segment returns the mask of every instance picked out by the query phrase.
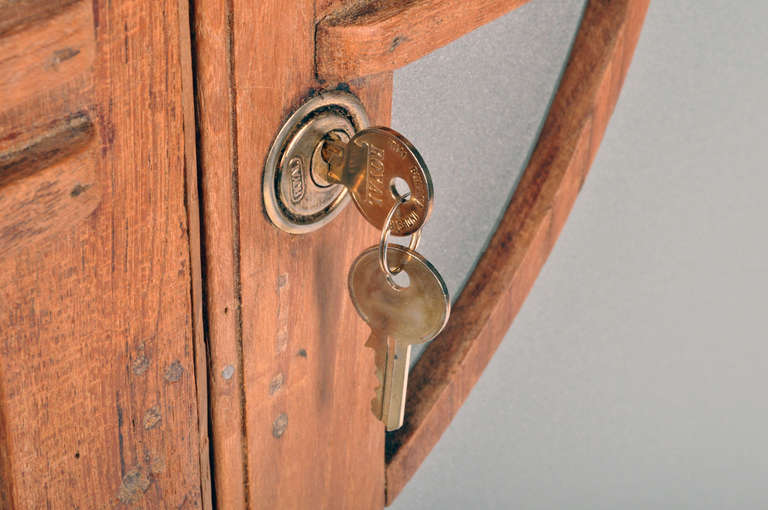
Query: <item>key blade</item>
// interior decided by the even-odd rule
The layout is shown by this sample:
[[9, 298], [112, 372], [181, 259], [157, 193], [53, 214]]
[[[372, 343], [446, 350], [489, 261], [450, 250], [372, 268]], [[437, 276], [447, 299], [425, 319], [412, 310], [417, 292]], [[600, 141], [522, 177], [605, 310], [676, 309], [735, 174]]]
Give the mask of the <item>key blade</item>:
[[327, 173], [320, 177], [330, 183], [348, 185], [343, 182], [344, 158], [344, 154], [347, 143], [339, 138], [339, 136], [334, 134], [328, 134], [324, 140], [321, 150], [321, 156], [328, 165]]
[[360, 315], [371, 328], [372, 334], [365, 344], [376, 351], [376, 370], [380, 383], [371, 407], [374, 415], [385, 423], [386, 429], [392, 431], [402, 426], [410, 356], [410, 345], [430, 341], [442, 330], [447, 321], [450, 311], [450, 301], [444, 281], [431, 264], [418, 253], [397, 245], [389, 245], [387, 254], [390, 265], [397, 265], [409, 276], [408, 287], [395, 287], [389, 284], [379, 266], [378, 246], [374, 246], [365, 251], [353, 262], [349, 276], [349, 289], [352, 302]]
[[382, 415], [382, 420], [385, 424], [387, 431], [392, 431], [400, 428], [403, 424], [405, 400], [407, 388], [409, 366], [410, 364], [411, 345], [391, 338], [387, 344], [386, 359], [386, 369]]
[[375, 395], [371, 402], [371, 411], [377, 419], [382, 420], [383, 408], [383, 396], [385, 384], [385, 374], [387, 359], [387, 337], [378, 334], [373, 330], [365, 344], [365, 346], [374, 350], [374, 359], [376, 375], [379, 383], [375, 391]]

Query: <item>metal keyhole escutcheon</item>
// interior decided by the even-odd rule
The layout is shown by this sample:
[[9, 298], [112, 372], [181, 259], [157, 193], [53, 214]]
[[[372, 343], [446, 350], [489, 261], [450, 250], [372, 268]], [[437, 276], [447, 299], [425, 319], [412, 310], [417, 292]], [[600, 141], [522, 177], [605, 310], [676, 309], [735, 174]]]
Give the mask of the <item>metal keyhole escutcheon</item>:
[[263, 192], [265, 208], [270, 219], [279, 229], [292, 233], [299, 234], [311, 232], [327, 224], [342, 210], [350, 199], [346, 186], [328, 183], [323, 177], [328, 173], [326, 162], [321, 153], [325, 141], [329, 138], [347, 142], [355, 133], [369, 126], [368, 116], [359, 100], [350, 93], [339, 90], [333, 90], [314, 96], [298, 108], [284, 123], [274, 141], [267, 156], [263, 179]]

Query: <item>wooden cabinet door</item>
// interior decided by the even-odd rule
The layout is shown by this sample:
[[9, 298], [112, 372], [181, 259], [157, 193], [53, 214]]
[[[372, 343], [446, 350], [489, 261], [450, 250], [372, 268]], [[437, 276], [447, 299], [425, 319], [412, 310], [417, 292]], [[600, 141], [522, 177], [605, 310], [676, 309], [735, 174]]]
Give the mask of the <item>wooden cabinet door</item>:
[[351, 206], [324, 228], [305, 235], [291, 235], [272, 226], [262, 203], [262, 174], [268, 150], [282, 123], [299, 105], [320, 91], [341, 88], [359, 96], [375, 126], [389, 124], [393, 70], [520, 5], [524, 0], [461, 2], [447, 0], [383, 1], [348, 0], [250, 1], [195, 1], [193, 27], [208, 352], [213, 474], [216, 502], [224, 508], [380, 508], [393, 499], [419, 466], [466, 397], [519, 308], [556, 239], [587, 172], [621, 88], [647, 6], [647, 0], [590, 0], [569, 62], [533, 156], [502, 221], [463, 293], [459, 296], [446, 331], [426, 351], [412, 373], [404, 428], [385, 437], [384, 427], [369, 412], [375, 385], [373, 351], [363, 347], [369, 331], [347, 298], [346, 273], [354, 257], [377, 241], [379, 233]]
[[210, 508], [205, 405], [205, 377], [197, 378], [196, 371], [205, 367], [201, 339], [201, 310], [193, 273], [199, 278], [193, 114], [188, 13], [185, 2], [82, 0], [25, 0], [0, 2], [0, 507], [5, 509], [60, 508]]
[[230, 1], [0, 0], [0, 508], [187, 508], [380, 509], [392, 500], [419, 466], [466, 397], [524, 299], [566, 219], [600, 141], [628, 67], [648, 0], [591, 0], [533, 156], [497, 230], [456, 304], [448, 327], [413, 369], [404, 428], [388, 436], [369, 410], [376, 381], [373, 351], [363, 346], [370, 330], [355, 312], [346, 292], [347, 270], [359, 252], [376, 243], [379, 235], [352, 206], [320, 230], [304, 235], [290, 235], [272, 226], [262, 203], [262, 175], [267, 152], [283, 121], [305, 100], [323, 90], [348, 89], [362, 101], [373, 125], [389, 125], [393, 70], [520, 5], [526, 0], [459, 2], [448, 0], [374, 1], [362, 0]]

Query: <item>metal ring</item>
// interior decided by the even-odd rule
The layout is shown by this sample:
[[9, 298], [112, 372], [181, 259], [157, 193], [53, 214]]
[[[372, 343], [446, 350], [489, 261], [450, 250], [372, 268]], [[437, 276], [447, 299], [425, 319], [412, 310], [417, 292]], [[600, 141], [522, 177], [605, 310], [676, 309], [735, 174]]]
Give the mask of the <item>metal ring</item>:
[[[380, 238], [379, 247], [379, 266], [385, 274], [387, 282], [395, 289], [403, 289], [393, 279], [394, 276], [402, 271], [402, 267], [398, 266], [390, 268], [387, 260], [388, 238], [391, 233], [391, 221], [398, 207], [409, 200], [411, 193], [407, 193], [401, 196], [398, 196], [396, 202], [386, 217]], [[419, 244], [421, 237], [421, 228], [411, 235], [408, 250], [415, 251]]]

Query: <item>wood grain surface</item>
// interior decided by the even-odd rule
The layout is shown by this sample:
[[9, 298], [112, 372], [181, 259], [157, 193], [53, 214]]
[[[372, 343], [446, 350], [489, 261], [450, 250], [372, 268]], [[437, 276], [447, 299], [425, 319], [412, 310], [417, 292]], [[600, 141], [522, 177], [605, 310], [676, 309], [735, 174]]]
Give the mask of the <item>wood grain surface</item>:
[[0, 307], [0, 507], [5, 508], [211, 508], [204, 485], [207, 456], [201, 449], [199, 425], [208, 421], [201, 415], [195, 378], [195, 322], [201, 317], [192, 303], [194, 254], [190, 251], [191, 219], [198, 216], [193, 196], [186, 202], [188, 175], [195, 179], [194, 157], [185, 160], [191, 139], [191, 66], [183, 50], [187, 14], [182, 2], [0, 1]]
[[[87, 112], [81, 111], [39, 126], [26, 126], [13, 140], [0, 140], [0, 257], [9, 257], [23, 246], [33, 246], [38, 240], [69, 229], [89, 215], [99, 203], [101, 196], [95, 169], [94, 153], [94, 127]], [[9, 141], [14, 144], [10, 147], [2, 148]]]
[[[6, 107], [10, 104], [19, 104], [33, 97], [43, 95], [61, 83], [63, 77], [74, 77], [88, 72], [93, 64], [95, 46], [93, 35], [91, 7], [87, 1], [81, 1], [60, 10], [58, 15], [46, 17], [34, 23], [27, 24], [23, 30], [9, 30], [4, 35], [0, 35], [0, 97]], [[7, 9], [16, 7], [13, 1]]]
[[[365, 104], [373, 124], [389, 124], [393, 70], [526, 2], [522, 0], [496, 2], [301, 0], [289, 6], [280, 1], [210, 0], [167, 2], [84, 0], [0, 0], [0, 293], [0, 508], [323, 508], [378, 509], [397, 495], [437, 440], [466, 397], [519, 308], [559, 233], [596, 151], [628, 67], [648, 0], [591, 0], [565, 74], [531, 162], [488, 249], [455, 306], [450, 326], [421, 358], [412, 375], [405, 427], [388, 438], [385, 496], [385, 433], [368, 408], [376, 385], [372, 351], [363, 346], [369, 332], [349, 301], [345, 281], [351, 260], [379, 238], [352, 206], [319, 232], [297, 237], [273, 228], [263, 210], [261, 183], [265, 155], [280, 125], [297, 106], [320, 90], [340, 87], [354, 92]], [[214, 494], [208, 470], [209, 402]]]
[[[236, 0], [229, 3], [205, 0], [195, 2], [193, 38], [197, 94], [204, 264], [215, 498], [219, 508], [382, 508], [384, 503], [384, 428], [369, 411], [376, 383], [372, 351], [363, 347], [368, 332], [349, 301], [345, 282], [351, 260], [376, 240], [378, 233], [351, 207], [319, 232], [302, 236], [290, 235], [271, 226], [262, 205], [262, 173], [267, 151], [281, 124], [300, 103], [322, 88], [336, 88], [336, 82], [320, 83], [315, 79], [314, 36], [317, 18], [340, 6], [340, 2], [305, 0], [287, 5], [277, 0], [258, 3]], [[392, 73], [384, 73], [344, 84], [363, 101], [374, 124], [388, 124], [391, 101]]]
[[623, 84], [648, 6], [648, 0], [589, 0], [568, 64], [531, 159], [500, 224], [454, 307], [447, 329], [428, 347], [411, 372], [404, 427], [387, 437], [387, 504], [391, 503], [427, 456], [467, 397], [515, 317], [559, 235], [594, 158]]
[[345, 80], [396, 69], [422, 57], [440, 47], [522, 5], [529, 0], [474, 0], [470, 2], [459, 0], [400, 0], [392, 1], [366, 0], [344, 5], [339, 9], [321, 18], [317, 26], [316, 37], [316, 65], [318, 77], [331, 81]]
[[20, 31], [35, 23], [60, 14], [64, 11], [66, 7], [79, 1], [77, 0], [0, 0], [0, 11], [3, 15], [0, 18], [0, 35], [6, 35], [15, 31]]

